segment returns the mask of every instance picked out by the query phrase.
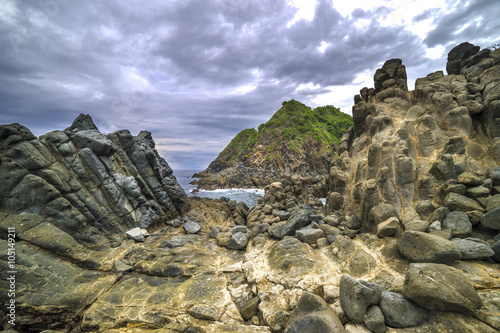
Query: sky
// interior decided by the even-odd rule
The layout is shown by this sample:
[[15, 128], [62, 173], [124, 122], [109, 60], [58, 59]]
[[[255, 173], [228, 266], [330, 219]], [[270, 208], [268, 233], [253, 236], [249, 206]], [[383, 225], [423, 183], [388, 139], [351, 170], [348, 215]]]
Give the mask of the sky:
[[414, 89], [415, 80], [437, 70], [445, 70], [447, 53], [461, 42], [467, 41], [484, 48], [500, 42], [500, 0], [451, 1], [447, 0], [379, 0], [365, 1], [347, 0], [109, 0], [105, 1], [89, 0], [0, 0], [0, 124], [20, 123], [38, 135], [68, 127], [80, 113], [90, 114], [101, 131], [107, 133], [128, 128], [134, 136], [144, 129], [151, 132], [160, 153], [174, 169], [205, 169], [239, 131], [264, 123], [280, 108], [283, 101], [294, 99], [312, 107], [332, 104], [350, 115], [354, 96], [363, 87], [373, 87], [373, 73], [388, 59], [401, 58], [407, 69], [409, 89]]

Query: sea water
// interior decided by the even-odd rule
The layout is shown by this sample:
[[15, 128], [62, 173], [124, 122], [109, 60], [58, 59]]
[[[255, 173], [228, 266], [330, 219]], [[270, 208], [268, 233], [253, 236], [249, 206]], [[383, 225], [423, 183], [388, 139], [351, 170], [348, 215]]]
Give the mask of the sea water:
[[179, 184], [184, 190], [188, 196], [193, 197], [195, 196], [200, 197], [216, 199], [223, 197], [239, 202], [243, 202], [250, 208], [251, 208], [257, 205], [257, 199], [264, 196], [264, 189], [219, 189], [208, 191], [210, 190], [201, 190], [198, 192], [192, 192], [198, 187], [189, 183], [199, 178], [191, 178], [196, 173], [201, 172], [201, 170], [174, 170], [174, 174]]

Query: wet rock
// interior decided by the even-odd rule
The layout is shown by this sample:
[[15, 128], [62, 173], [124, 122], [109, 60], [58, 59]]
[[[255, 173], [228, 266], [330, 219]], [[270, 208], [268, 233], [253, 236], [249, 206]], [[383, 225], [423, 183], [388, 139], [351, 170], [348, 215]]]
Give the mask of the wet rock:
[[406, 258], [412, 262], [444, 263], [452, 263], [461, 258], [461, 252], [459, 247], [455, 243], [440, 237], [422, 232], [414, 231], [405, 231], [400, 240], [398, 246], [400, 251]]
[[402, 328], [418, 326], [428, 321], [428, 315], [426, 310], [411, 301], [407, 300], [403, 295], [394, 292], [384, 291], [379, 305], [382, 312], [385, 317], [385, 321], [388, 326], [398, 328]]
[[342, 275], [340, 283], [340, 303], [347, 316], [355, 323], [361, 323], [366, 313], [368, 306], [378, 304], [381, 298], [382, 290], [378, 285], [364, 281], [359, 281], [348, 275]]

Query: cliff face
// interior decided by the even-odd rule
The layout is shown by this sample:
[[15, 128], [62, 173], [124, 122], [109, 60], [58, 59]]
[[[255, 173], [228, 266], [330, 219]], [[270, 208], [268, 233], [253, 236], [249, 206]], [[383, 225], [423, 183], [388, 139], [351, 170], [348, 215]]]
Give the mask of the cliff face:
[[149, 132], [142, 132], [134, 138], [126, 129], [107, 135], [100, 133], [89, 116], [80, 115], [68, 129], [49, 133], [37, 138], [26, 128], [18, 124], [0, 126], [0, 173], [2, 181], [0, 185], [0, 210], [7, 213], [21, 214], [36, 214], [52, 221], [56, 226], [84, 244], [98, 244], [103, 241], [105, 235], [115, 235], [136, 227], [146, 228], [159, 226], [165, 221], [186, 213], [190, 207], [185, 193], [177, 183], [170, 167], [158, 154]]
[[[386, 203], [392, 205], [400, 217], [415, 208], [423, 221], [440, 206], [450, 206], [449, 194], [454, 193], [471, 198], [479, 205], [477, 209], [468, 209], [469, 217], [476, 223], [485, 210], [487, 199], [498, 192], [498, 181], [495, 167], [500, 163], [500, 96], [499, 92], [500, 72], [500, 51], [482, 50], [464, 42], [449, 53], [447, 69], [452, 73], [445, 75], [439, 71], [417, 80], [415, 91], [407, 91], [405, 67], [399, 59], [388, 60], [374, 75], [375, 89], [363, 88], [355, 98], [353, 109], [354, 131], [346, 134], [340, 144], [339, 155], [330, 171], [329, 185], [328, 211], [337, 211], [347, 215], [357, 214], [364, 222], [364, 230], [373, 231], [376, 226], [370, 212], [376, 206]], [[483, 194], [473, 194], [476, 190]]]
[[319, 107], [312, 109], [299, 102], [292, 100], [283, 103], [283, 107], [275, 113], [267, 123], [260, 125], [258, 131], [254, 129], [246, 129], [239, 133], [209, 166], [204, 172], [195, 175], [202, 178], [196, 184], [205, 188], [222, 187], [263, 187], [277, 180], [292, 179], [301, 179], [311, 183], [316, 183], [322, 180], [322, 176], [326, 175], [330, 167], [330, 162], [335, 156], [339, 140], [346, 130], [353, 124], [350, 116], [341, 112], [332, 106]]

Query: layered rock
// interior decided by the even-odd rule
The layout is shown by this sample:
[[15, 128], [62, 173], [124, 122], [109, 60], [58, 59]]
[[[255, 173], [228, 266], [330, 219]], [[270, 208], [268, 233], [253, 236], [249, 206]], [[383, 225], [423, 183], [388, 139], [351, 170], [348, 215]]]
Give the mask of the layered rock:
[[55, 226], [72, 235], [75, 239], [84, 244], [98, 244], [105, 241], [104, 235], [112, 236], [136, 227], [145, 228], [157, 227], [165, 221], [186, 213], [190, 207], [186, 195], [175, 179], [172, 170], [155, 149], [155, 145], [149, 132], [143, 132], [134, 137], [126, 129], [107, 135], [100, 133], [89, 116], [80, 115], [69, 128], [63, 131], [54, 131], [37, 138], [27, 129], [18, 124], [0, 126], [1, 149], [0, 154], [0, 173], [2, 180], [0, 192], [0, 210], [17, 214], [31, 213], [50, 219]]

